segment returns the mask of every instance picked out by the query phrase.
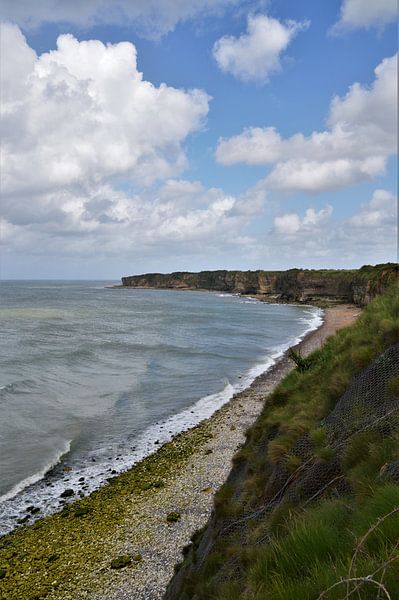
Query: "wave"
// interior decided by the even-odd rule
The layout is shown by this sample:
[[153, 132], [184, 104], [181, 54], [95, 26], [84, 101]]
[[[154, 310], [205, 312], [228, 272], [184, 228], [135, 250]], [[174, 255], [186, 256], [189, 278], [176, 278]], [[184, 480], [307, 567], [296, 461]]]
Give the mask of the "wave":
[[65, 442], [64, 446], [60, 452], [56, 456], [53, 460], [46, 465], [40, 470], [34, 474], [24, 479], [13, 486], [10, 490], [0, 497], [0, 502], [4, 502], [14, 498], [25, 489], [33, 485], [43, 479], [47, 473], [53, 469], [56, 465], [60, 463], [63, 457], [70, 452], [72, 440], [70, 440]]
[[13, 382], [0, 386], [0, 391], [1, 395], [6, 396], [9, 394], [17, 393], [22, 394], [26, 394], [31, 392], [34, 388], [36, 384], [35, 380], [27, 379], [22, 380]]

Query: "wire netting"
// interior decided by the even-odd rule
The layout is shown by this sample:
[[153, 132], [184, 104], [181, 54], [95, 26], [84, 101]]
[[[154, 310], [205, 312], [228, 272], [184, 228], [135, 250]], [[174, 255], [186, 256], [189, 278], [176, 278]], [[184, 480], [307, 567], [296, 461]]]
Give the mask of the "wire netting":
[[[326, 434], [326, 443], [332, 452], [329, 460], [321, 460], [317, 455], [314, 444], [308, 434], [303, 435], [295, 444], [290, 453], [302, 461], [299, 466], [293, 471], [283, 464], [274, 465], [268, 478], [262, 504], [250, 508], [237, 519], [225, 519], [216, 537], [207, 546], [207, 550], [196, 564], [196, 570], [200, 570], [218, 538], [234, 537], [234, 542], [244, 546], [248, 544], [267, 544], [271, 535], [266, 525], [261, 535], [254, 539], [253, 531], [275, 509], [285, 503], [301, 508], [327, 495], [340, 496], [351, 492], [351, 487], [342, 468], [342, 461], [345, 450], [353, 436], [362, 432], [371, 432], [396, 439], [399, 434], [399, 395], [390, 383], [395, 377], [399, 377], [399, 343], [389, 348], [354, 378], [331, 412], [320, 424]], [[395, 461], [382, 466], [379, 477], [399, 483], [399, 461]], [[224, 580], [229, 577], [240, 577], [238, 562], [233, 556], [220, 572], [219, 579]]]

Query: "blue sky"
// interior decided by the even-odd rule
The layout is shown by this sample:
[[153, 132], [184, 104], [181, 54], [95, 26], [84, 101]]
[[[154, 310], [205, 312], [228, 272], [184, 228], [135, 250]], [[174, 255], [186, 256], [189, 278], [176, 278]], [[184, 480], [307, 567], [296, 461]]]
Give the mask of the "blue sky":
[[2, 4], [3, 70], [3, 159], [2, 278], [111, 278], [139, 272], [223, 268], [351, 267], [396, 259], [397, 164], [396, 159], [396, 54], [395, 2], [359, 0], [241, 2], [237, 0], [192, 0], [180, 5], [172, 0], [153, 2], [119, 0], [111, 15], [104, 0], [90, 0], [82, 10], [80, 2], [40, 1]]

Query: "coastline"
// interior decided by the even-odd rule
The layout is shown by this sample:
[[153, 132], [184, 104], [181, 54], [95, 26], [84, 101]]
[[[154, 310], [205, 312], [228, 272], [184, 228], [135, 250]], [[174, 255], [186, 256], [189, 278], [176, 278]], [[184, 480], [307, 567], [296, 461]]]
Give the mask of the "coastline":
[[352, 304], [327, 298], [313, 298], [300, 301], [295, 301], [282, 299], [280, 294], [276, 293], [263, 294], [259, 293], [245, 293], [232, 291], [212, 289], [192, 287], [167, 287], [135, 286], [131, 286], [120, 284], [107, 286], [103, 289], [145, 290], [167, 291], [174, 292], [197, 292], [213, 294], [224, 294], [238, 296], [244, 299], [249, 298], [269, 304], [284, 304], [292, 306], [301, 306], [325, 309], [341, 305], [347, 306]]
[[[173, 565], [181, 559], [181, 551], [195, 531], [206, 523], [212, 508], [214, 493], [226, 479], [231, 467], [231, 459], [244, 438], [245, 432], [261, 411], [265, 398], [292, 367], [292, 363], [285, 355], [267, 371], [256, 378], [250, 387], [238, 393], [226, 404], [202, 423], [178, 436], [128, 471], [116, 477], [89, 497], [67, 507], [64, 511], [41, 520], [29, 527], [25, 527], [5, 537], [6, 544], [0, 542], [0, 566], [7, 569], [6, 577], [1, 581], [7, 598], [31, 597], [35, 595], [52, 598], [92, 598], [97, 600], [129, 598], [162, 598], [166, 586], [173, 573]], [[352, 305], [338, 305], [326, 310], [322, 326], [309, 333], [296, 347], [305, 355], [320, 346], [326, 338], [339, 328], [351, 324], [361, 311]], [[110, 560], [124, 554], [141, 555], [141, 560], [134, 561], [132, 566], [119, 570], [110, 569]], [[171, 511], [179, 512], [181, 518], [175, 523], [169, 524], [164, 520]]]
[[[31, 525], [39, 519], [58, 512], [63, 508], [63, 504], [72, 502], [78, 498], [87, 497], [104, 485], [112, 478], [130, 469], [135, 465], [157, 451], [163, 445], [169, 442], [177, 435], [194, 427], [211, 416], [237, 393], [249, 387], [258, 375], [270, 369], [289, 347], [295, 345], [309, 332], [318, 328], [322, 321], [320, 308], [299, 306], [304, 310], [301, 319], [303, 330], [289, 339], [270, 347], [240, 374], [232, 384], [226, 378], [223, 388], [205, 395], [201, 395], [198, 400], [175, 413], [151, 424], [133, 438], [128, 436], [109, 452], [112, 456], [107, 455], [107, 460], [99, 460], [97, 454], [93, 452], [87, 456], [85, 461], [77, 465], [68, 457], [73, 440], [66, 440], [65, 446], [41, 469], [18, 483], [0, 498], [0, 538], [16, 529], [27, 521]], [[235, 296], [240, 303], [260, 303], [255, 297], [212, 292], [206, 293], [218, 296]], [[66, 489], [72, 494], [66, 501], [63, 496]], [[33, 512], [26, 511], [29, 506], [33, 508]], [[195, 389], [200, 391], [201, 385]]]

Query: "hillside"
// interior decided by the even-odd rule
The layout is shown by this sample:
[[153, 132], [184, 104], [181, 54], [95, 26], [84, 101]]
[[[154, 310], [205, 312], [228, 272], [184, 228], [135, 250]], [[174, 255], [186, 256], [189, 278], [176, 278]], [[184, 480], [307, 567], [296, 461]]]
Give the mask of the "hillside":
[[399, 288], [395, 284], [383, 295], [371, 302], [354, 325], [340, 331], [306, 359], [293, 356], [299, 364], [265, 401], [263, 412], [248, 432], [246, 441], [235, 457], [229, 479], [216, 495], [214, 511], [206, 527], [195, 535], [185, 552], [185, 559], [169, 586], [165, 599], [196, 600], [304, 600], [350, 598], [399, 598]]
[[204, 290], [255, 295], [267, 301], [294, 302], [325, 304], [339, 302], [348, 302], [363, 306], [397, 279], [398, 275], [398, 266], [392, 263], [373, 266], [364, 266], [357, 270], [311, 270], [293, 269], [286, 271], [228, 271], [224, 270], [214, 271], [203, 271], [198, 273], [178, 272], [167, 274], [156, 273], [122, 277], [123, 287]]

